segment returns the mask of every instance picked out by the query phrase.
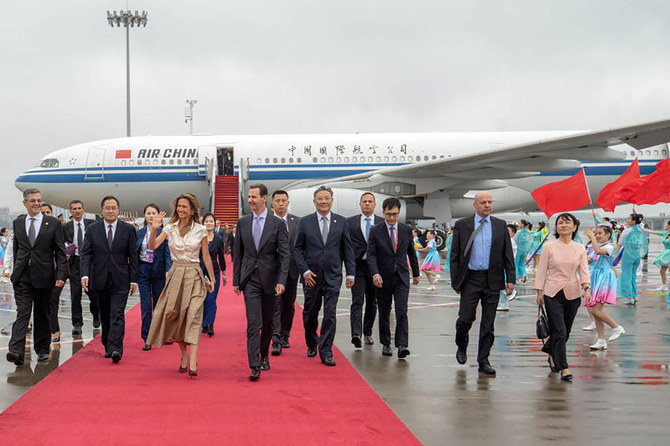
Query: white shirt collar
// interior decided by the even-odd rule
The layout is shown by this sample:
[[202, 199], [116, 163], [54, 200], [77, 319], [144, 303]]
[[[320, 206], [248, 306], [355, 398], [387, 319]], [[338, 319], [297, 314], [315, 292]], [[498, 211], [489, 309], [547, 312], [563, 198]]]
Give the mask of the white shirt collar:
[[[332, 214], [330, 211], [325, 217], [328, 222], [332, 221], [331, 220]], [[321, 221], [324, 216], [317, 212], [317, 215], [318, 221]]]
[[266, 219], [267, 217], [268, 211], [267, 207], [262, 214], [258, 215], [254, 213], [254, 219]]

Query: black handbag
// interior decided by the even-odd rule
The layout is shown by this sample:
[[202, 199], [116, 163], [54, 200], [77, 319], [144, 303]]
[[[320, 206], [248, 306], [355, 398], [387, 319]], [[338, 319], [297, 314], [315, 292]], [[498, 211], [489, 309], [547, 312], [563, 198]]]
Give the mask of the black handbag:
[[548, 338], [550, 334], [548, 320], [543, 305], [539, 304], [538, 307], [538, 314], [536, 324], [536, 334], [539, 339], [543, 339]]

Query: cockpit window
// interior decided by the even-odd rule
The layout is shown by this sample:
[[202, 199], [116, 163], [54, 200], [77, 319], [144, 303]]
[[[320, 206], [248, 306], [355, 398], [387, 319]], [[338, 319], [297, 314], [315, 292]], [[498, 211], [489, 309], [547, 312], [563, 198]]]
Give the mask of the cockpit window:
[[40, 162], [39, 167], [48, 168], [57, 168], [59, 167], [59, 163], [58, 159], [45, 159]]

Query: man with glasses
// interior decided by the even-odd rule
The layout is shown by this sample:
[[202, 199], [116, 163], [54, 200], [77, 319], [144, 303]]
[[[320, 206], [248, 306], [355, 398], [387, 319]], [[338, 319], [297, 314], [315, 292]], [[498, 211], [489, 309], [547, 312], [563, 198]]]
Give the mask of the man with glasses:
[[123, 354], [123, 342], [125, 331], [125, 309], [129, 293], [133, 295], [137, 288], [138, 276], [138, 256], [136, 250], [136, 234], [134, 226], [119, 220], [119, 202], [114, 196], [106, 196], [101, 203], [103, 220], [91, 224], [84, 237], [84, 243], [80, 250], [81, 284], [84, 290], [99, 303], [102, 328], [101, 340], [105, 349], [105, 358], [111, 358], [114, 363], [119, 363]]
[[382, 207], [385, 222], [376, 226], [371, 229], [367, 249], [367, 261], [374, 285], [377, 289], [377, 296], [379, 312], [379, 325], [380, 341], [382, 345], [382, 356], [392, 356], [390, 326], [390, 314], [392, 301], [395, 307], [396, 325], [394, 340], [398, 351], [398, 359], [406, 358], [410, 353], [408, 346], [408, 319], [407, 312], [410, 282], [409, 277], [408, 258], [410, 264], [414, 285], [418, 284], [420, 279], [420, 270], [414, 248], [412, 228], [398, 221], [401, 207], [400, 201], [393, 196], [384, 200]]
[[17, 310], [16, 320], [12, 327], [12, 332], [7, 355], [7, 360], [21, 366], [24, 362], [26, 336], [32, 310], [34, 319], [33, 336], [33, 344], [39, 362], [49, 361], [50, 344], [49, 305], [53, 287], [63, 287], [67, 274], [67, 264], [62, 226], [56, 218], [41, 214], [42, 196], [38, 189], [28, 189], [23, 192], [23, 202], [28, 214], [20, 216], [13, 223], [14, 237], [13, 248], [13, 271], [11, 277]]

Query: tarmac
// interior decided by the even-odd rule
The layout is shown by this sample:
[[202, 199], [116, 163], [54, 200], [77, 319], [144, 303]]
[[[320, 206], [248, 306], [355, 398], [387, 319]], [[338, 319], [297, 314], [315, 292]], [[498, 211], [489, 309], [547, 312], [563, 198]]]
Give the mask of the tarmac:
[[[670, 432], [667, 409], [670, 398], [670, 314], [666, 292], [655, 291], [660, 284], [660, 274], [651, 261], [660, 250], [660, 243], [652, 237], [648, 263], [639, 281], [639, 301], [636, 306], [618, 305], [606, 309], [627, 331], [617, 340], [609, 343], [606, 351], [590, 351], [588, 346], [595, 341], [595, 333], [581, 330], [590, 322], [586, 310], [580, 308], [568, 345], [570, 369], [575, 377], [573, 382], [564, 382], [548, 369], [545, 355], [540, 352], [541, 342], [535, 335], [536, 304], [531, 282], [518, 285], [519, 297], [511, 303], [510, 312], [497, 312], [495, 342], [490, 359], [497, 372], [495, 377], [478, 374], [476, 360], [478, 322], [473, 325], [467, 365], [459, 365], [455, 359], [454, 328], [458, 310], [458, 297], [449, 286], [448, 272], [443, 273], [435, 291], [427, 291], [425, 276], [411, 291], [409, 300], [410, 356], [403, 360], [382, 356], [376, 324], [374, 331], [375, 344], [357, 349], [350, 343], [349, 312], [351, 293], [343, 287], [339, 300], [336, 345], [365, 379], [418, 438], [426, 445], [525, 445], [548, 444], [667, 445]], [[26, 365], [18, 367], [4, 360], [12, 322], [15, 316], [11, 284], [1, 284], [0, 289], [0, 412], [6, 408], [90, 341], [100, 332], [93, 329], [86, 298], [83, 303], [85, 323], [81, 337], [71, 335], [69, 289], [63, 290], [59, 315], [62, 332], [60, 343], [54, 344], [50, 361], [38, 364], [34, 352], [26, 356]], [[291, 338], [292, 348], [304, 348], [304, 340]], [[130, 297], [127, 310], [139, 302], [136, 294]], [[294, 323], [301, 323], [301, 314], [297, 311]], [[303, 303], [300, 286], [298, 301]], [[45, 408], [45, 414], [58, 408]]]

